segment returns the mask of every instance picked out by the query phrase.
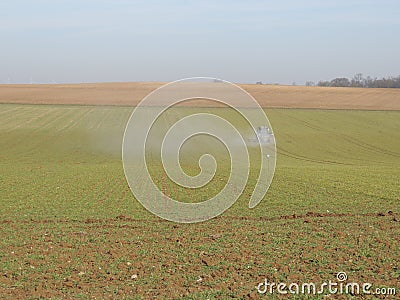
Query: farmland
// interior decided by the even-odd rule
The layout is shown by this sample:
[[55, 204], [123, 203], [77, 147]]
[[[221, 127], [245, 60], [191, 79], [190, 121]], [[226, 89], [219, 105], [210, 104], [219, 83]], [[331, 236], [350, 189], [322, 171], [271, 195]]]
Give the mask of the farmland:
[[[264, 200], [251, 211], [247, 206], [251, 189], [250, 185], [232, 208], [213, 220], [198, 224], [176, 224], [159, 219], [148, 212], [133, 198], [125, 179], [121, 161], [121, 146], [124, 128], [133, 108], [125, 106], [59, 105], [17, 104], [0, 104], [0, 298], [44, 298], [53, 297], [102, 298], [125, 297], [134, 299], [149, 298], [183, 298], [190, 299], [259, 298], [255, 286], [266, 279], [276, 282], [319, 282], [334, 280], [337, 272], [344, 271], [354, 282], [369, 282], [377, 287], [400, 287], [399, 259], [400, 255], [400, 112], [395, 110], [381, 111], [265, 108], [277, 139], [277, 166], [274, 180]], [[157, 178], [160, 188], [167, 193], [185, 195], [192, 194], [171, 186], [157, 163], [150, 166], [154, 173], [163, 174]], [[224, 108], [198, 108], [202, 110], [222, 115], [229, 114]], [[179, 108], [175, 113], [179, 117], [191, 108]], [[222, 171], [216, 174], [222, 178], [227, 175]], [[208, 195], [193, 194], [194, 198]]]
[[[330, 109], [351, 109], [374, 110], [400, 110], [400, 89], [395, 89], [322, 87], [295, 86], [242, 84], [238, 85], [254, 96], [262, 107], [275, 108], [307, 108]], [[67, 104], [135, 106], [149, 93], [164, 84], [160, 82], [123, 82], [121, 83], [93, 83], [71, 84], [38, 84], [4, 84], [0, 85], [0, 103], [43, 104]]]

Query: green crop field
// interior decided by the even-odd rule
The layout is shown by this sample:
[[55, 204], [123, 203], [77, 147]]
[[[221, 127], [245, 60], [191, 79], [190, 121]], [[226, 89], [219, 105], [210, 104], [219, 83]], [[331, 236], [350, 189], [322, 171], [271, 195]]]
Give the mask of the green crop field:
[[[395, 287], [400, 294], [400, 111], [382, 111], [279, 109], [266, 110], [277, 140], [277, 165], [274, 180], [263, 201], [254, 210], [247, 207], [252, 188], [251, 181], [238, 201], [222, 215], [207, 222], [196, 224], [178, 224], [159, 219], [143, 208], [133, 196], [126, 182], [121, 161], [121, 146], [124, 129], [133, 108], [107, 106], [27, 105], [0, 104], [0, 298], [120, 298], [139, 299], [162, 298], [207, 299], [274, 298], [278, 295], [259, 295], [255, 287], [266, 279], [271, 282], [323, 282], [336, 279], [337, 272], [345, 272], [351, 282], [370, 282], [375, 287]], [[157, 160], [149, 168], [160, 188], [166, 193], [192, 202], [205, 198], [219, 190], [217, 184], [197, 193], [174, 186], [166, 177]], [[227, 116], [231, 113], [223, 108], [196, 109]], [[177, 119], [194, 110], [190, 108], [176, 108]], [[215, 177], [225, 179], [227, 166], [224, 162]], [[323, 295], [312, 295], [308, 298], [319, 299]], [[336, 295], [335, 299], [345, 298], [349, 295]]]

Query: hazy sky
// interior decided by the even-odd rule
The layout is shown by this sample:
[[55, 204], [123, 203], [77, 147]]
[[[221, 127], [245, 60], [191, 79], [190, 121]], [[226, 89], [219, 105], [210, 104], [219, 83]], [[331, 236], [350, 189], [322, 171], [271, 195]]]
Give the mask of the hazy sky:
[[293, 1], [191, 1], [57, 0], [45, 0], [27, 1], [0, 1], [0, 83], [15, 83], [82, 82], [117, 81], [170, 81], [191, 76], [209, 76], [237, 82], [293, 83], [303, 84], [307, 80], [317, 81], [342, 76], [350, 77], [359, 72], [377, 77], [400, 74], [400, 1], [395, 0]]

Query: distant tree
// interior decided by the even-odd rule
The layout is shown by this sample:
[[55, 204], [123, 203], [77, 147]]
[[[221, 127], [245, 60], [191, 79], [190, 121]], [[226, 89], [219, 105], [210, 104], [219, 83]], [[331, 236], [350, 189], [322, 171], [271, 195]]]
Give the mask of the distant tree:
[[400, 75], [394, 78], [394, 87], [396, 88], [400, 88]]
[[364, 80], [364, 87], [366, 87], [370, 88], [374, 87], [374, 82], [378, 79], [376, 78], [372, 78], [369, 76], [367, 76]]
[[355, 87], [364, 87], [365, 85], [365, 79], [363, 77], [362, 73], [357, 73], [359, 74], [354, 75], [352, 79], [351, 80], [350, 86]]
[[[400, 76], [394, 77], [373, 78], [369, 76], [365, 77], [361, 73], [355, 74], [351, 80], [342, 77], [340, 78], [336, 78], [330, 81], [319, 81], [316, 86], [329, 87], [327, 86], [334, 87], [353, 87], [376, 88], [400, 88]], [[306, 86], [311, 85], [312, 84], [306, 81]]]
[[307, 86], [315, 86], [315, 83], [312, 81], [306, 81], [305, 84]]
[[330, 86], [335, 87], [348, 87], [350, 86], [350, 82], [348, 78], [336, 78], [332, 80], [331, 79]]
[[317, 86], [325, 87], [329, 87], [330, 86], [330, 82], [328, 81], [319, 81], [317, 84]]
[[260, 85], [263, 84], [261, 81], [259, 81], [255, 83], [258, 84]]

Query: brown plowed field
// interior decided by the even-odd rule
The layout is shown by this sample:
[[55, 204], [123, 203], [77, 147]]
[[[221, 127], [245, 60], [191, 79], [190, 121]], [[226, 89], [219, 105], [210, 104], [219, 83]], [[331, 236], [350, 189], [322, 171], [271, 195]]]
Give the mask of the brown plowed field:
[[[381, 110], [400, 110], [400, 89], [378, 89], [356, 88], [311, 87], [299, 86], [264, 85], [245, 84], [240, 86], [250, 93], [259, 103], [262, 107], [299, 108], [342, 109]], [[159, 82], [137, 82], [133, 83], [97, 83], [83, 84], [21, 85], [0, 85], [0, 103], [56, 104], [104, 105], [136, 106], [148, 93], [164, 84]], [[206, 103], [202, 101], [198, 105], [214, 105], [214, 103]]]

